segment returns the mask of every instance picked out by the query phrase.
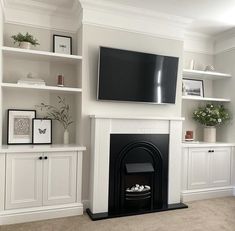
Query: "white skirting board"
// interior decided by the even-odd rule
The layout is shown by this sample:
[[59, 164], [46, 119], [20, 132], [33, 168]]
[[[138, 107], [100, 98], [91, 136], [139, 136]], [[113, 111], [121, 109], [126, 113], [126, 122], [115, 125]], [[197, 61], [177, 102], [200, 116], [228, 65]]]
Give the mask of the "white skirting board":
[[182, 202], [186, 202], [199, 200], [215, 198], [220, 197], [232, 196], [234, 195], [235, 197], [235, 187], [231, 187], [233, 186], [229, 187], [211, 188], [207, 189], [193, 190], [182, 191], [181, 194], [181, 198]]
[[52, 206], [33, 208], [22, 209], [12, 210], [5, 210], [4, 212], [0, 212], [0, 225], [14, 224], [19, 223], [29, 222], [43, 220], [57, 218], [81, 215], [83, 214], [83, 205], [80, 203], [76, 203], [72, 204], [56, 206]]

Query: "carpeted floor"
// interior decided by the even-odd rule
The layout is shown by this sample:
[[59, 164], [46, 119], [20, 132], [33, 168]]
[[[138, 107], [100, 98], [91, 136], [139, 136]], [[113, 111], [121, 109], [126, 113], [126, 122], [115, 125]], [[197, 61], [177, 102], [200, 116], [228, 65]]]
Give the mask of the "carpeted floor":
[[221, 198], [187, 203], [190, 207], [187, 209], [147, 214], [143, 215], [126, 217], [96, 221], [95, 222], [91, 221], [87, 215], [81, 216], [57, 219], [21, 224], [5, 226], [0, 226], [0, 231], [235, 231], [235, 197], [228, 197], [226, 198]]

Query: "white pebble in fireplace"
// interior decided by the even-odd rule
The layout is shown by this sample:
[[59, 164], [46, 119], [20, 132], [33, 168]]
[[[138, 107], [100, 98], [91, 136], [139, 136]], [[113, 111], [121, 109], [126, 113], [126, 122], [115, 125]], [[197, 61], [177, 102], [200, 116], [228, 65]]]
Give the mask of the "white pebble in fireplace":
[[[181, 146], [182, 122], [183, 118], [147, 117], [135, 117], [137, 118], [121, 117], [95, 116], [91, 116], [92, 137], [91, 150], [91, 171], [90, 175], [91, 179], [90, 192], [90, 205], [89, 210], [91, 214], [97, 214], [108, 213], [109, 203], [108, 199], [109, 193], [109, 178], [110, 144], [110, 134], [169, 134], [169, 161], [168, 184], [168, 205], [180, 203], [180, 192], [181, 184], [180, 186], [181, 170]], [[142, 186], [136, 186], [138, 189]]]

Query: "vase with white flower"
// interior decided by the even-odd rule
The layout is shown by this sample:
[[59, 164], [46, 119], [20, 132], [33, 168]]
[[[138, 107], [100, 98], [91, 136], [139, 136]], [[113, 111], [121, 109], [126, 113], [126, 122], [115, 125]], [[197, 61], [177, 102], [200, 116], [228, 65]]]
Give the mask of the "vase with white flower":
[[196, 110], [193, 113], [193, 119], [203, 125], [204, 125], [204, 141], [207, 142], [216, 142], [216, 127], [220, 126], [230, 119], [230, 115], [227, 109], [225, 109], [223, 105], [208, 104], [204, 107], [200, 107]]

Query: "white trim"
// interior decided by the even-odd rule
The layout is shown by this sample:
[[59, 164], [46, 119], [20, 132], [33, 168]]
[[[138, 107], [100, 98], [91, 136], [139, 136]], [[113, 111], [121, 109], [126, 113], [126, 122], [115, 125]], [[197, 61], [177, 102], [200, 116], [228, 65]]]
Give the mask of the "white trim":
[[181, 192], [181, 198], [182, 202], [186, 202], [199, 200], [215, 198], [220, 197], [232, 196], [234, 193], [234, 187], [230, 186], [229, 187], [211, 188], [196, 190], [186, 190]]
[[196, 141], [190, 142], [186, 142], [186, 141], [182, 143], [182, 147], [230, 147], [235, 146], [235, 143], [222, 143], [224, 142], [209, 143]]
[[134, 116], [136, 117], [131, 116], [115, 115], [90, 115], [90, 118], [99, 119], [112, 119], [135, 120], [162, 120], [167, 121], [171, 120], [176, 121], [182, 121], [185, 119], [182, 117], [156, 117], [140, 116]]
[[183, 40], [185, 28], [193, 21], [191, 19], [162, 13], [158, 12], [135, 7], [127, 6], [120, 4], [115, 3], [102, 0], [98, 2], [94, 0], [80, 0], [83, 11], [83, 24], [108, 27], [112, 29], [119, 29], [131, 32], [146, 34], [159, 37], [181, 40]]
[[52, 206], [40, 207], [24, 209], [13, 210], [3, 211], [5, 212], [0, 212], [0, 225], [14, 224], [19, 223], [35, 221], [64, 217], [80, 215], [84, 214], [83, 213], [83, 205], [80, 203], [73, 203], [75, 204], [71, 204], [56, 206]]

